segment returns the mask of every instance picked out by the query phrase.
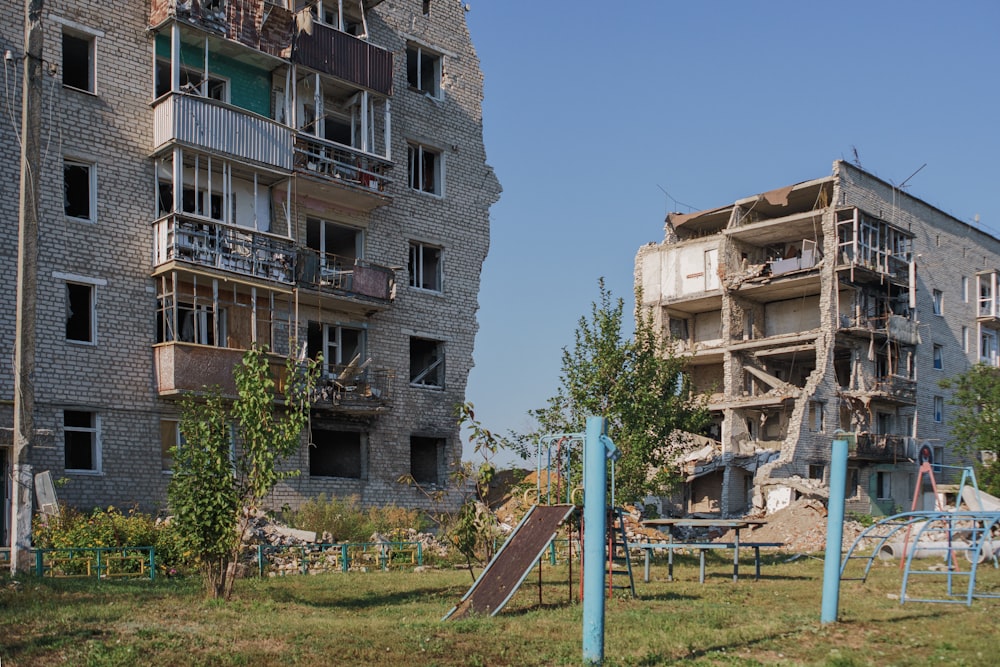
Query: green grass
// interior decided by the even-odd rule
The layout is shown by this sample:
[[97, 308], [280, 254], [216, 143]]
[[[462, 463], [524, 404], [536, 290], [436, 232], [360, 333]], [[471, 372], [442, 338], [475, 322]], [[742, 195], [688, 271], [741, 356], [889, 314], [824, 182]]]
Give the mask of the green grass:
[[[510, 604], [497, 616], [444, 622], [440, 619], [456, 604], [472, 582], [467, 571], [355, 573], [240, 581], [231, 603], [205, 601], [197, 579], [123, 582], [27, 580], [16, 586], [0, 579], [0, 663], [5, 667], [32, 665], [421, 665], [579, 665], [581, 660], [583, 606], [567, 600], [580, 586], [567, 583], [567, 568], [545, 566], [540, 603], [537, 571], [532, 572]], [[666, 564], [655, 563], [651, 583], [642, 583], [640, 561], [636, 583], [639, 599], [612, 598], [606, 605], [605, 664], [642, 666], [681, 663], [693, 665], [991, 665], [1000, 653], [1000, 633], [995, 620], [1000, 600], [978, 599], [972, 605], [915, 603], [899, 604], [900, 574], [897, 565], [877, 565], [867, 583], [843, 582], [839, 623], [820, 625], [822, 560], [807, 558], [788, 563], [779, 558], [765, 562], [761, 581], [752, 580], [752, 562], [744, 562], [740, 571], [750, 576], [734, 584], [724, 557], [710, 558], [706, 584], [699, 586], [697, 561], [690, 557], [677, 557], [674, 582], [666, 582]], [[1000, 590], [1000, 573], [991, 567], [981, 568], [979, 589]]]

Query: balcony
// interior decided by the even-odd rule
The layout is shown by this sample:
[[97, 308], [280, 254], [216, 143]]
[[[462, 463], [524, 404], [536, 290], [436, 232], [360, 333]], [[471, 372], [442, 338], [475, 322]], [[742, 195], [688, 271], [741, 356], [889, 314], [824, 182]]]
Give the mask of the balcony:
[[[367, 212], [391, 202], [387, 187], [392, 182], [387, 175], [393, 165], [391, 161], [350, 147], [299, 132], [295, 139], [294, 148], [294, 168], [300, 173], [324, 185], [334, 185], [342, 189], [337, 201], [353, 208]], [[308, 182], [300, 182], [300, 191], [307, 193], [310, 189]]]
[[881, 462], [907, 462], [915, 459], [916, 444], [913, 438], [897, 435], [892, 435], [865, 433], [856, 433], [849, 441], [849, 456], [857, 460]]
[[393, 52], [316, 21], [311, 21], [312, 30], [299, 32], [292, 51], [291, 61], [319, 72], [327, 74], [384, 96], [391, 96], [393, 91]]
[[220, 154], [244, 161], [251, 162], [290, 172], [293, 167], [294, 132], [288, 127], [267, 118], [250, 113], [212, 99], [181, 93], [171, 93], [158, 100], [154, 109], [154, 151], [167, 145], [178, 144], [214, 154]]
[[[215, 347], [188, 343], [172, 342], [154, 345], [154, 364], [158, 394], [165, 397], [177, 395], [187, 392], [202, 392], [208, 387], [219, 386], [224, 396], [236, 396], [236, 391], [233, 370], [242, 360], [245, 350]], [[270, 365], [272, 376], [276, 378], [276, 391], [283, 392], [285, 369], [285, 358], [270, 354]]]
[[893, 315], [878, 317], [870, 317], [863, 315], [853, 317], [848, 315], [840, 314], [839, 330], [843, 333], [866, 336], [873, 334], [881, 336], [888, 336], [904, 345], [917, 345], [920, 341], [918, 323], [906, 317], [898, 315]]
[[394, 298], [395, 284], [395, 274], [392, 268], [377, 265], [360, 259], [345, 257], [301, 247], [298, 254], [298, 264], [297, 281], [300, 286], [323, 293], [348, 297], [356, 297], [376, 302], [389, 303]]
[[842, 388], [840, 394], [848, 398], [871, 399], [877, 399], [888, 402], [909, 405], [916, 405], [916, 391], [917, 385], [916, 381], [905, 377], [894, 375], [877, 377], [871, 389], [867, 390]]
[[395, 375], [393, 370], [384, 368], [367, 368], [365, 364], [361, 366], [350, 365], [333, 367], [328, 377], [320, 381], [312, 398], [314, 409], [362, 415], [382, 413], [389, 409], [391, 402], [392, 386]]
[[294, 244], [290, 240], [243, 228], [228, 225], [209, 219], [178, 214], [170, 214], [154, 222], [154, 267], [160, 267], [172, 262], [181, 262], [204, 268], [214, 269], [247, 277], [294, 285], [296, 253]]
[[856, 208], [837, 210], [838, 250], [836, 264], [838, 270], [849, 272], [849, 281], [877, 281], [880, 285], [885, 277], [901, 285], [909, 284], [910, 279], [913, 235], [886, 222], [868, 215]]

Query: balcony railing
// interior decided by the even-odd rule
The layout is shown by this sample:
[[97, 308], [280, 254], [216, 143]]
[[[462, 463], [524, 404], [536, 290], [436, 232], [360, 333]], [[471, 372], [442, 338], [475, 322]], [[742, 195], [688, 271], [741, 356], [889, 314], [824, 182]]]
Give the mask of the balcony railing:
[[298, 252], [298, 285], [324, 292], [369, 298], [387, 302], [392, 300], [395, 283], [395, 273], [391, 268], [377, 265], [360, 259], [344, 257], [301, 247]]
[[386, 96], [392, 96], [393, 70], [393, 52], [326, 25], [313, 20], [312, 30], [299, 32], [292, 53], [291, 61]]
[[882, 394], [887, 398], [893, 399], [900, 402], [912, 404], [916, 402], [916, 394], [917, 384], [915, 380], [895, 375], [890, 375], [877, 378], [875, 384], [874, 391]]
[[891, 336], [895, 340], [903, 344], [914, 345], [919, 343], [918, 323], [906, 317], [898, 315], [893, 315], [878, 317], [868, 317], [863, 315], [856, 317], [840, 314], [840, 329], [845, 330], [852, 330]]
[[392, 166], [391, 162], [368, 153], [357, 150], [350, 147], [299, 132], [295, 139], [295, 169], [368, 192], [385, 195], [391, 182], [387, 175]]
[[906, 436], [865, 433], [856, 433], [852, 444], [849, 440], [849, 456], [859, 460], [894, 462], [915, 460], [916, 444], [914, 439]]
[[260, 279], [272, 280], [288, 284], [294, 284], [296, 254], [294, 244], [289, 240], [243, 228], [227, 225], [210, 219], [191, 217], [178, 214], [170, 214], [154, 222], [154, 265], [159, 266], [170, 261], [181, 261], [204, 267], [218, 269]]
[[359, 372], [353, 372], [346, 366], [334, 366], [327, 377], [320, 382], [313, 396], [313, 403], [315, 408], [359, 412], [380, 412], [391, 404], [394, 370], [382, 368], [366, 368]]
[[171, 142], [192, 146], [205, 151], [259, 163], [290, 172], [293, 166], [294, 133], [291, 128], [269, 119], [208, 98], [182, 93], [172, 93], [158, 100], [154, 109], [154, 148], [157, 149]]

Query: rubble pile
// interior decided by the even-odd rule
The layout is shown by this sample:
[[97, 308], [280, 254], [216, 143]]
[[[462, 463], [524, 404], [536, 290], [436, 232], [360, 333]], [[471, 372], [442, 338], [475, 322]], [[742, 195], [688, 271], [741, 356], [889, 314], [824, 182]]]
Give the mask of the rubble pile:
[[[800, 498], [779, 511], [756, 517], [747, 517], [763, 520], [766, 524], [741, 532], [741, 540], [761, 542], [782, 542], [785, 546], [783, 550], [796, 553], [813, 553], [825, 551], [827, 523], [827, 508], [821, 501], [811, 498]], [[864, 530], [864, 526], [857, 521], [846, 519], [843, 526], [843, 549], [849, 549]]]
[[[313, 574], [342, 571], [343, 545], [335, 543], [333, 536], [328, 532], [318, 533], [289, 528], [258, 512], [248, 518], [247, 544], [251, 546], [247, 551], [246, 559], [256, 565], [257, 545], [264, 545], [267, 554], [268, 576], [281, 576], [306, 572]], [[372, 534], [366, 546], [349, 546], [349, 571], [365, 571], [380, 569], [382, 562], [392, 556], [391, 542], [418, 542], [425, 558], [429, 555], [446, 556], [449, 550], [448, 545], [440, 542], [431, 533], [421, 533], [411, 528], [395, 539], [389, 539], [377, 533]]]

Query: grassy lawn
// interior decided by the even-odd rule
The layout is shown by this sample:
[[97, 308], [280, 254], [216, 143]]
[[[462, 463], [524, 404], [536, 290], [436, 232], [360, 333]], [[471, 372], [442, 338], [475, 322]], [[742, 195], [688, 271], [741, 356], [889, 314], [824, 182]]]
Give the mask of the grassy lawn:
[[[7, 667], [30, 665], [518, 665], [579, 665], [582, 658], [582, 605], [568, 603], [567, 567], [545, 565], [540, 606], [537, 569], [499, 616], [441, 622], [472, 583], [467, 571], [357, 573], [240, 581], [230, 604], [206, 601], [196, 579], [129, 582], [27, 580], [16, 587], [0, 578], [0, 665]], [[979, 599], [970, 608], [962, 604], [898, 603], [901, 578], [897, 565], [877, 565], [867, 583], [843, 582], [838, 624], [819, 625], [823, 562], [811, 557], [785, 563], [784, 557], [766, 561], [760, 581], [752, 580], [753, 562], [745, 561], [740, 571], [751, 576], [734, 584], [723, 556], [710, 558], [706, 584], [699, 585], [697, 560], [679, 556], [673, 583], [666, 581], [666, 563], [654, 563], [652, 582], [643, 583], [641, 561], [636, 569], [638, 599], [614, 599], [607, 601], [605, 653], [606, 665], [658, 665], [679, 662], [694, 665], [995, 665], [1000, 658], [999, 600]], [[1000, 573], [989, 565], [980, 569], [978, 589], [1000, 592]], [[942, 587], [921, 593], [943, 598]]]

